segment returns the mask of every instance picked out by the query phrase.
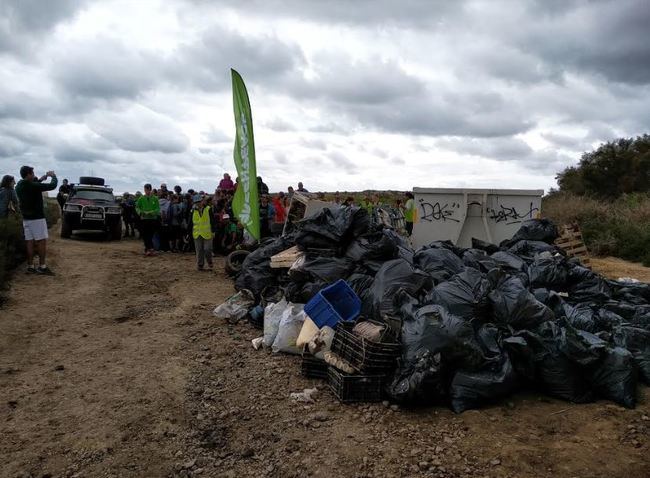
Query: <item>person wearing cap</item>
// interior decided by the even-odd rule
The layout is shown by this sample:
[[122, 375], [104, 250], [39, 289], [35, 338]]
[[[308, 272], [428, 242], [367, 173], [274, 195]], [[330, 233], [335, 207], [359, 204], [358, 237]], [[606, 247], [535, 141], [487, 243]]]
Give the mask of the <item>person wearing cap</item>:
[[[54, 190], [58, 183], [57, 177], [53, 171], [49, 171], [40, 178], [36, 178], [33, 167], [23, 165], [20, 170], [21, 179], [15, 189], [23, 219], [24, 234], [26, 243], [27, 255], [28, 273], [37, 273], [45, 275], [55, 275], [46, 264], [46, 259], [48, 231], [45, 215], [43, 199], [43, 193]], [[39, 268], [34, 267], [34, 251], [39, 257]], [[52, 178], [48, 184], [43, 182], [48, 177]]]
[[197, 260], [197, 269], [200, 271], [204, 270], [204, 264], [207, 262], [208, 269], [212, 269], [213, 265], [212, 256], [212, 245], [214, 225], [214, 218], [207, 203], [207, 197], [196, 194], [193, 198], [194, 205], [192, 213], [192, 236], [194, 240]]
[[136, 202], [135, 206], [136, 212], [140, 218], [141, 235], [143, 239], [146, 257], [155, 255], [153, 237], [160, 223], [161, 214], [159, 200], [157, 196], [153, 193], [151, 184], [144, 184], [144, 195], [140, 196]]

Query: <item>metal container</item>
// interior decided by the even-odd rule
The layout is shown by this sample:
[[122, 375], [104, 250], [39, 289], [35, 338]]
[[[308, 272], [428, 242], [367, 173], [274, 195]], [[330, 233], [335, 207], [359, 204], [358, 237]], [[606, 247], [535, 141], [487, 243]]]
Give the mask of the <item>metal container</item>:
[[510, 239], [525, 220], [539, 217], [541, 210], [541, 200], [544, 190], [473, 189], [433, 188], [414, 188], [413, 192], [417, 208], [417, 221], [414, 225], [412, 241], [415, 248], [425, 245], [437, 240], [449, 240], [461, 247], [471, 247], [471, 239], [475, 238], [497, 244], [506, 239]]

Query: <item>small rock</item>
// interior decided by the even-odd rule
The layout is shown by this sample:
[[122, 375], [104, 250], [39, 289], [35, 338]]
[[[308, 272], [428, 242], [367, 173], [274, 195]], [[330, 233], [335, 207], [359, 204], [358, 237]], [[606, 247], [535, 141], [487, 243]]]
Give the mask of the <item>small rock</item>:
[[189, 469], [195, 466], [196, 462], [196, 459], [193, 459], [183, 464], [182, 467], [185, 469]]
[[390, 406], [390, 402], [386, 400], [385, 399], [382, 403], [383, 406], [387, 408]]
[[418, 463], [419, 468], [422, 470], [424, 470], [428, 468], [429, 467], [429, 463], [426, 461], [422, 461]]
[[241, 453], [241, 457], [244, 458], [249, 458], [253, 456], [254, 454], [254, 450], [251, 448], [247, 448]]
[[646, 415], [642, 415], [641, 420], [646, 421], [650, 421], [650, 417]]
[[490, 461], [490, 465], [495, 466], [497, 466], [501, 464], [501, 460], [497, 458], [494, 459]]
[[390, 409], [393, 411], [397, 411], [399, 410], [399, 406], [396, 404], [392, 404], [394, 405], [390, 405]]

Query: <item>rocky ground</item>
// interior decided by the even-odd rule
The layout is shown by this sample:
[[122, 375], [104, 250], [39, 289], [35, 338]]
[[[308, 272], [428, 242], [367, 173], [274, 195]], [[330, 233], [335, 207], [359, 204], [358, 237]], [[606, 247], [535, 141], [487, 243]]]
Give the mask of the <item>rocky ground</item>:
[[[300, 376], [300, 358], [253, 349], [250, 341], [261, 333], [246, 323], [229, 325], [212, 317], [211, 310], [233, 292], [231, 281], [221, 273], [222, 260], [216, 263], [217, 273], [195, 271], [192, 257], [167, 254], [145, 259], [136, 241], [109, 242], [80, 238], [53, 242], [51, 264], [58, 274], [56, 278], [28, 276], [17, 272], [8, 300], [0, 310], [0, 477], [248, 477], [336, 477], [649, 477], [650, 394], [642, 386], [638, 408], [630, 411], [606, 401], [579, 406], [530, 393], [520, 394], [494, 406], [457, 415], [445, 408], [406, 411], [388, 403], [341, 405], [322, 382]], [[622, 270], [648, 281], [648, 270], [637, 266], [598, 260], [594, 266], [614, 275]], [[313, 404], [291, 401], [290, 393], [313, 387], [320, 389]]]

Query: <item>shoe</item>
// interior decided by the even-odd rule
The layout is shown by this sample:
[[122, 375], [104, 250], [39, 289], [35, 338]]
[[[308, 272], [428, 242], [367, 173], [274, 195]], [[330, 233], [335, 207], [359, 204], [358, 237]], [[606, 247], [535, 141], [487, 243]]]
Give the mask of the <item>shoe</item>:
[[29, 266], [26, 271], [27, 274], [35, 274], [37, 272], [35, 267], [33, 266]]
[[43, 275], [54, 276], [55, 274], [53, 271], [46, 266], [44, 267], [38, 267], [36, 270], [37, 273]]

